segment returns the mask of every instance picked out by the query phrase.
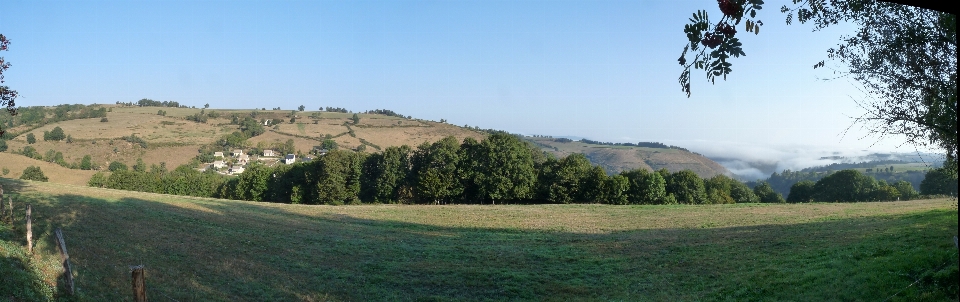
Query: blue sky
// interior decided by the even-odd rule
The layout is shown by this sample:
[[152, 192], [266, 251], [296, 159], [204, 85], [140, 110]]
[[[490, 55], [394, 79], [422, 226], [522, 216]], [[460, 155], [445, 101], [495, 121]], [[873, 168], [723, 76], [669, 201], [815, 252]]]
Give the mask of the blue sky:
[[821, 81], [834, 75], [827, 69], [812, 69], [851, 27], [845, 25], [814, 33], [809, 25], [786, 25], [778, 7], [790, 1], [769, 1], [760, 15], [765, 24], [759, 35], [740, 33], [747, 56], [735, 60], [733, 76], [712, 86], [702, 72], [693, 74], [693, 96], [688, 99], [676, 83], [681, 69], [676, 61], [686, 40], [681, 28], [696, 9], [707, 9], [715, 18], [720, 16], [714, 0], [642, 1], [491, 1], [386, 1], [1, 1], [0, 31], [13, 41], [9, 51], [2, 54], [13, 66], [6, 74], [7, 84], [21, 93], [20, 105], [132, 102], [144, 98], [198, 106], [208, 103], [215, 108], [295, 108], [301, 104], [314, 110], [322, 106], [343, 107], [355, 111], [383, 108], [416, 117], [527, 134], [586, 137], [596, 140], [623, 142], [656, 141], [683, 146], [712, 156], [747, 157], [765, 152], [791, 156], [813, 152], [914, 152], [912, 147], [896, 148], [902, 140], [865, 138], [857, 126], [844, 136], [843, 132], [861, 112], [852, 100], [863, 98], [853, 84], [845, 80]]

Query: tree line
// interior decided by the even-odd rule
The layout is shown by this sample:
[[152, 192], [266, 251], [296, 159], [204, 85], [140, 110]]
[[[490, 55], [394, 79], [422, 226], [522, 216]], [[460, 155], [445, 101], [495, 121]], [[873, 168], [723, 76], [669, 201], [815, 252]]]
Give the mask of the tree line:
[[653, 171], [640, 169], [609, 175], [600, 166], [594, 166], [580, 153], [558, 159], [535, 148], [514, 135], [497, 133], [480, 142], [470, 138], [461, 141], [451, 136], [433, 143], [425, 143], [413, 148], [407, 146], [389, 147], [378, 153], [369, 153], [334, 150], [310, 162], [271, 167], [258, 163], [250, 164], [240, 176], [230, 177], [182, 166], [171, 172], [161, 169], [118, 171], [108, 177], [99, 176], [96, 185], [110, 188], [229, 199], [305, 204], [403, 203], [408, 204], [474, 204], [593, 203], [624, 204], [711, 204], [769, 202], [845, 201], [890, 200], [916, 197], [916, 193], [902, 192], [912, 186], [899, 184], [888, 185], [852, 170], [841, 171], [814, 184], [809, 190], [811, 197], [803, 198], [800, 187], [786, 200], [765, 182], [753, 188], [727, 176], [719, 175], [705, 179], [689, 170], [670, 172], [664, 169]]

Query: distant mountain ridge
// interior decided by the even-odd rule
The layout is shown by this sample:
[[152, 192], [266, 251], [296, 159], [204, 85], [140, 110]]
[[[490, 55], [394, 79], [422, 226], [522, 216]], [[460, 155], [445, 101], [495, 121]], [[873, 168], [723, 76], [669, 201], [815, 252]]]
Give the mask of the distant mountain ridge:
[[543, 136], [526, 136], [525, 139], [541, 149], [558, 157], [562, 157], [576, 153], [582, 153], [594, 164], [603, 167], [607, 172], [612, 174], [640, 168], [653, 171], [661, 169], [666, 169], [671, 172], [689, 169], [701, 177], [708, 178], [717, 175], [733, 175], [730, 171], [718, 163], [704, 156], [681, 147], [667, 145], [655, 142], [627, 143], [609, 143], [583, 139], [576, 141], [564, 137], [558, 138]]

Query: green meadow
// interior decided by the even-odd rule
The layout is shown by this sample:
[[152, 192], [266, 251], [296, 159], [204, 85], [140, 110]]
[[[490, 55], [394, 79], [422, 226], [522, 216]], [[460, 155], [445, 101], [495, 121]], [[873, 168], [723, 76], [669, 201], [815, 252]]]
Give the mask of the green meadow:
[[[0, 221], [0, 300], [26, 301], [47, 300], [109, 301], [132, 300], [129, 266], [145, 265], [147, 294], [154, 301], [445, 301], [512, 300], [558, 301], [803, 300], [883, 301], [956, 300], [958, 292], [957, 212], [956, 199], [915, 200], [906, 202], [641, 206], [583, 205], [402, 205], [308, 206], [196, 198], [2, 179], [7, 195], [13, 197], [15, 219]], [[59, 257], [52, 235], [57, 227], [64, 231], [77, 289], [75, 296], [65, 295]], [[29, 202], [33, 209], [34, 254], [25, 251], [24, 207]]]

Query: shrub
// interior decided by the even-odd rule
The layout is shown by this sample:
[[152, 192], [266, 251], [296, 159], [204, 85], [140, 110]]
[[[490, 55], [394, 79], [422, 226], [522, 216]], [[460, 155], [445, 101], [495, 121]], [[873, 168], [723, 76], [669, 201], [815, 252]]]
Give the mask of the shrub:
[[32, 133], [28, 133], [26, 137], [28, 144], [32, 144], [36, 143], [36, 138], [34, 134]]
[[109, 171], [113, 172], [120, 171], [124, 171], [128, 170], [128, 167], [123, 163], [118, 161], [114, 161], [109, 164], [108, 169]]
[[25, 169], [19, 179], [28, 180], [48, 182], [48, 178], [45, 176], [40, 168], [36, 166], [30, 166]]
[[8, 146], [5, 140], [0, 139], [0, 152], [5, 152], [8, 148]]
[[108, 181], [108, 177], [102, 172], [96, 172], [91, 178], [88, 182], [88, 186], [101, 188], [106, 187], [107, 181]]
[[101, 118], [100, 122], [108, 122], [108, 118], [106, 117], [102, 117], [104, 118]]

